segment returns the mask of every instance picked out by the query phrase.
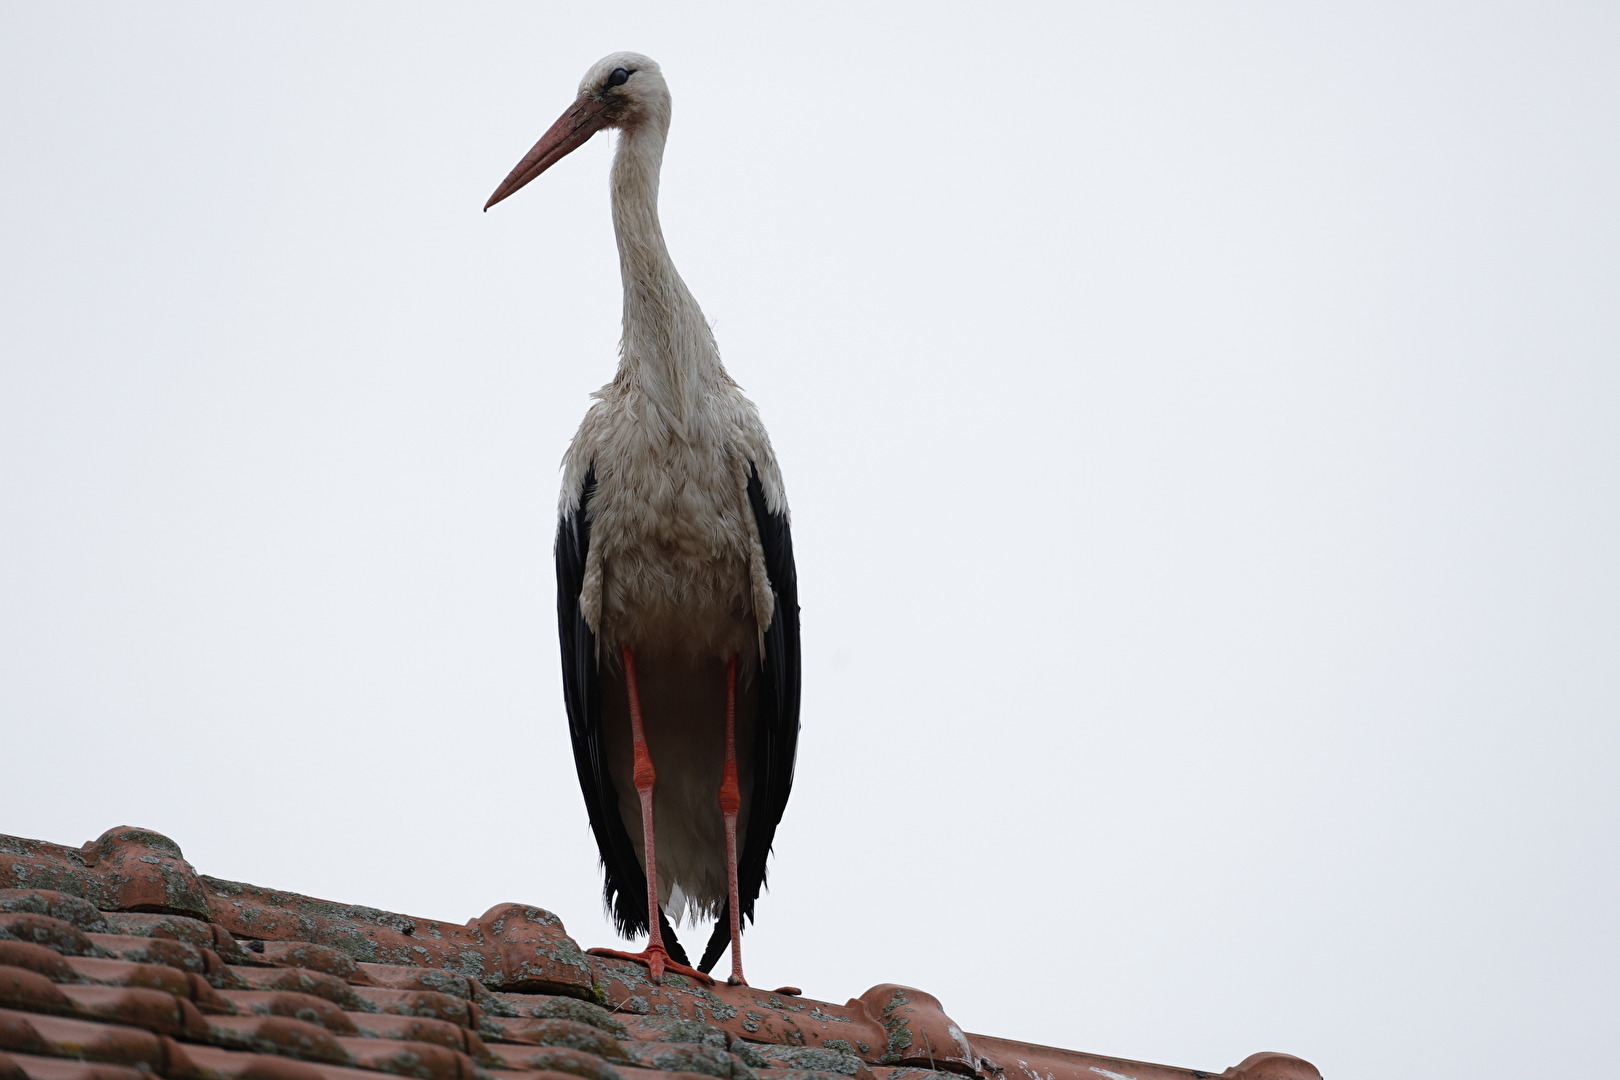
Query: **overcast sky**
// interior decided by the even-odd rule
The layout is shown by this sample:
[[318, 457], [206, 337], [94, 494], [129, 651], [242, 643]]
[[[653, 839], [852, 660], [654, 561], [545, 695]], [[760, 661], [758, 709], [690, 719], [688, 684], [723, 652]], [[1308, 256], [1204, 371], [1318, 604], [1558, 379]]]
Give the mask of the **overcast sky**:
[[802, 758], [747, 963], [754, 980], [840, 1001], [888, 980], [928, 989], [967, 1030], [1218, 1071], [1259, 1049], [1289, 1050], [1342, 1080], [1610, 1071], [1617, 992], [1620, 463], [1620, 7], [1602, 3], [821, 3], [797, 6], [623, 1], [611, 4], [7, 4], [0, 42], [0, 712], [4, 725], [0, 831], [77, 845], [120, 823], [168, 833], [203, 873], [457, 922], [511, 899], [552, 908], [585, 945], [613, 943], [566, 737], [556, 654], [551, 550], [559, 455], [617, 356], [619, 285], [607, 201], [606, 135], [485, 216], [479, 207], [606, 52], [635, 48], [661, 61], [676, 101], [661, 197], [672, 253], [773, 434], [793, 504], [806, 647]]

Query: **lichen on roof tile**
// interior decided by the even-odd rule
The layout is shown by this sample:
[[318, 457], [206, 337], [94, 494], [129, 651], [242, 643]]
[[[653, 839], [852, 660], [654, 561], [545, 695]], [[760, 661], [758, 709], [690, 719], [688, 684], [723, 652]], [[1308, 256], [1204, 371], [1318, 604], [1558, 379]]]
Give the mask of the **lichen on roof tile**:
[[[1131, 1076], [1134, 1080], [1196, 1080], [1211, 1074], [963, 1033], [932, 996], [912, 988], [880, 985], [843, 1005], [740, 987], [700, 986], [673, 974], [656, 984], [640, 966], [587, 955], [553, 913], [529, 904], [499, 904], [461, 926], [199, 875], [172, 840], [149, 830], [122, 826], [79, 848], [0, 835], [0, 1080], [373, 1080], [382, 1073], [422, 1080], [988, 1080], [1094, 1080], [1099, 1075]], [[1222, 1074], [1227, 1080], [1320, 1080], [1311, 1065], [1286, 1055], [1260, 1053]]]

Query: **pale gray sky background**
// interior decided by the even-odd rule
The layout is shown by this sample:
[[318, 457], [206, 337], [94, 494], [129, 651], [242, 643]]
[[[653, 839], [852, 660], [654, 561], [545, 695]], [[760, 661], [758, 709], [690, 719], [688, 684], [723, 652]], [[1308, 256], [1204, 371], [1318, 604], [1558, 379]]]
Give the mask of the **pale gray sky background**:
[[1, 38], [0, 713], [5, 718], [0, 830], [76, 844], [122, 822], [163, 830], [206, 873], [459, 922], [507, 899], [554, 908], [584, 944], [612, 943], [565, 735], [555, 649], [551, 547], [558, 457], [616, 356], [619, 285], [607, 205], [608, 138], [599, 138], [488, 216], [482, 201], [566, 104], [591, 61], [626, 47], [658, 58], [676, 95], [662, 206], [672, 252], [776, 439], [794, 508], [806, 639], [803, 757], [748, 962], [755, 980], [841, 1001], [885, 980], [927, 988], [967, 1029], [1217, 1071], [1264, 1047], [1308, 1056], [1332, 1078], [1494, 1077], [1611, 1071], [1617, 992], [1620, 463], [1620, 7], [1606, 3], [629, 3], [605, 4], [6, 4]]

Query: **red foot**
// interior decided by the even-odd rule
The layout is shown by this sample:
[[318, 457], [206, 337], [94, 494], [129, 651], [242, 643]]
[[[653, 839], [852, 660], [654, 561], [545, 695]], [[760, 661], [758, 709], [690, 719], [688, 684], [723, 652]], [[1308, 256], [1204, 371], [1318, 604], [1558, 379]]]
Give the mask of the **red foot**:
[[604, 948], [593, 948], [586, 950], [589, 954], [633, 962], [647, 966], [654, 982], [661, 982], [665, 971], [671, 972], [695, 979], [707, 985], [714, 985], [714, 978], [691, 967], [673, 961], [666, 950], [660, 945], [650, 945], [644, 952], [632, 953]]

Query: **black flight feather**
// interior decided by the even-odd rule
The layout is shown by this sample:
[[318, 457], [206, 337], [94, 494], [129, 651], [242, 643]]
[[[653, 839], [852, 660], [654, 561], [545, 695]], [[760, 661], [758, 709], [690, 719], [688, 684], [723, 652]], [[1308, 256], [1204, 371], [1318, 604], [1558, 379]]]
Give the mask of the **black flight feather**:
[[[646, 879], [618, 810], [617, 793], [608, 770], [601, 721], [601, 698], [595, 636], [579, 608], [590, 538], [590, 505], [596, 485], [593, 465], [583, 482], [576, 510], [560, 520], [555, 545], [558, 616], [564, 695], [576, 768], [604, 871], [604, 901], [620, 934], [632, 938], [649, 931]], [[671, 926], [660, 910], [658, 914], [666, 948], [676, 963], [690, 963]]]
[[[769, 510], [756, 467], [751, 463], [747, 491], [762, 546], [768, 579], [774, 598], [773, 618], [765, 631], [753, 754], [753, 786], [747, 830], [738, 856], [739, 898], [743, 923], [753, 919], [755, 902], [766, 882], [766, 862], [791, 789], [799, 728], [800, 696], [800, 631], [796, 573], [788, 516]], [[729, 898], [722, 908], [698, 969], [709, 973], [730, 941]]]

